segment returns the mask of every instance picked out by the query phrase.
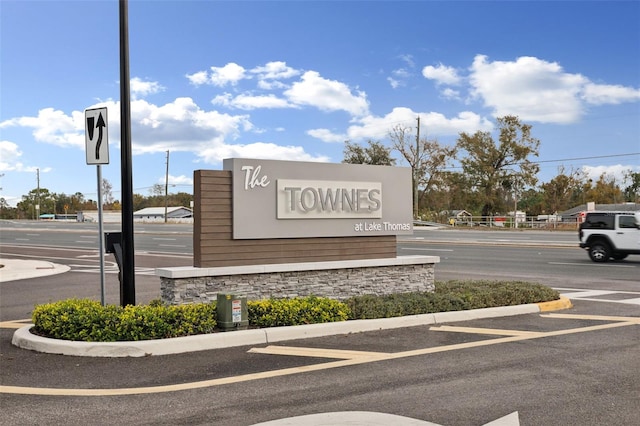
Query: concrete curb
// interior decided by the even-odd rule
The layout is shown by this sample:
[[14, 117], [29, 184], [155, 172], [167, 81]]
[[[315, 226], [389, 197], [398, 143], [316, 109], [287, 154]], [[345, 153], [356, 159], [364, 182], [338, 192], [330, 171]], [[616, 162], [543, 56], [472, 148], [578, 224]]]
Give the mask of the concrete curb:
[[546, 312], [550, 311], [568, 309], [572, 307], [572, 304], [569, 298], [565, 297], [559, 297], [561, 299], [547, 302], [538, 303], [541, 312]]
[[440, 426], [437, 424], [412, 418], [384, 413], [356, 411], [350, 412], [340, 412], [322, 413], [292, 417], [290, 418], [269, 421], [252, 425], [253, 426], [318, 426], [337, 425], [360, 426], [385, 426], [389, 425], [404, 426]]
[[35, 335], [30, 332], [33, 324], [17, 329], [13, 336], [12, 344], [21, 348], [44, 353], [91, 357], [137, 357], [174, 354], [231, 347], [268, 344], [290, 340], [372, 331], [481, 319], [543, 312], [571, 308], [570, 299], [564, 297], [557, 301], [493, 308], [487, 308], [463, 311], [447, 312], [392, 318], [347, 321], [342, 322], [234, 331], [156, 340], [117, 342], [79, 342], [47, 338]]

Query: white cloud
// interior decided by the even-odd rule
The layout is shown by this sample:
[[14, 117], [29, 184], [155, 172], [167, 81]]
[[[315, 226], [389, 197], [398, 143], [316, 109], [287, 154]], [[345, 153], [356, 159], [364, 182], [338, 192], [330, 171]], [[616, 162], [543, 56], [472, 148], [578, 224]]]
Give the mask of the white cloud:
[[196, 85], [209, 84], [220, 87], [223, 87], [227, 85], [235, 85], [240, 81], [247, 78], [251, 78], [243, 67], [234, 63], [229, 63], [222, 67], [211, 67], [210, 72], [200, 71], [193, 74], [187, 74], [186, 76], [192, 84]]
[[408, 54], [403, 54], [405, 55], [400, 55], [399, 58], [404, 62], [411, 68], [415, 68], [415, 63], [412, 55]]
[[268, 63], [263, 66], [253, 68], [250, 72], [257, 75], [259, 80], [275, 80], [288, 79], [296, 76], [300, 74], [300, 71], [286, 65], [286, 62], [278, 61], [274, 61]]
[[485, 105], [494, 109], [494, 116], [516, 115], [525, 121], [536, 121], [546, 123], [571, 123], [577, 121], [584, 112], [579, 97], [582, 87], [589, 81], [581, 75], [565, 73], [560, 65], [554, 62], [549, 62], [533, 57], [520, 57], [514, 62], [497, 61], [489, 63], [485, 55], [477, 55], [472, 63], [470, 80], [473, 87], [472, 93], [483, 99]]
[[618, 165], [602, 166], [583, 166], [582, 169], [588, 179], [590, 179], [595, 183], [603, 173], [607, 177], [615, 179], [615, 181], [622, 189], [630, 183], [626, 181], [625, 174], [630, 171], [640, 172], [640, 166], [636, 165], [628, 165], [616, 164]]
[[144, 97], [150, 94], [158, 93], [166, 89], [157, 82], [145, 81], [137, 77], [133, 77], [130, 82], [130, 89], [132, 98], [136, 98], [140, 96]]
[[405, 80], [411, 76], [411, 72], [409, 70], [402, 68], [391, 71], [393, 76], [387, 77], [387, 79], [394, 90], [395, 89], [402, 86], [406, 86]]
[[456, 117], [448, 118], [442, 114], [434, 112], [416, 112], [408, 108], [396, 107], [388, 114], [384, 116], [369, 116], [358, 118], [357, 123], [348, 127], [346, 134], [336, 134], [327, 129], [315, 129], [309, 134], [326, 142], [343, 142], [347, 140], [356, 141], [370, 139], [378, 140], [387, 138], [390, 131], [397, 125], [405, 125], [409, 127], [415, 127], [416, 117], [421, 116], [421, 128], [430, 136], [457, 135], [461, 132], [473, 133], [477, 131], [489, 131], [493, 129], [493, 123], [475, 113], [467, 111], [459, 113]]
[[324, 142], [331, 143], [341, 143], [345, 142], [348, 138], [345, 134], [336, 134], [327, 129], [311, 129], [306, 132], [307, 134]]
[[300, 71], [286, 65], [286, 62], [278, 61], [272, 61], [260, 66], [247, 70], [243, 67], [235, 63], [229, 63], [222, 67], [211, 66], [209, 71], [199, 71], [195, 73], [186, 75], [186, 78], [193, 84], [197, 86], [207, 84], [220, 87], [223, 87], [228, 85], [235, 86], [242, 80], [256, 78], [258, 87], [264, 90], [283, 89], [288, 86], [280, 81], [300, 75]]
[[197, 86], [202, 85], [207, 83], [208, 79], [208, 73], [205, 71], [200, 71], [193, 74], [187, 74], [186, 77], [191, 83]]
[[440, 113], [431, 112], [425, 114], [421, 114], [422, 122], [429, 134], [442, 135], [457, 135], [461, 132], [470, 133], [474, 133], [477, 131], [489, 131], [493, 130], [494, 124], [489, 120], [473, 112], [467, 111], [459, 112], [456, 117], [448, 118]]
[[583, 89], [583, 97], [586, 102], [597, 105], [608, 104], [618, 104], [626, 102], [640, 101], [640, 89], [635, 89], [618, 85], [602, 85], [591, 83], [587, 83]]
[[444, 88], [446, 89], [442, 90], [441, 95], [444, 99], [455, 100], [460, 100], [460, 91], [449, 88]]
[[193, 185], [193, 178], [184, 175], [176, 176], [170, 174], [167, 176], [163, 176], [159, 178], [157, 182], [164, 185], [167, 181], [169, 185]]
[[390, 84], [393, 89], [395, 89], [405, 84], [402, 82], [391, 77], [387, 77], [387, 82], [388, 80]]
[[329, 157], [321, 155], [316, 156], [306, 153], [302, 147], [296, 146], [282, 146], [271, 143], [261, 142], [251, 143], [253, 144], [239, 145], [217, 144], [204, 150], [201, 154], [202, 158], [208, 163], [218, 164], [225, 158], [238, 158], [271, 159], [281, 160], [302, 161], [329, 162]]
[[19, 149], [18, 145], [12, 142], [3, 140], [0, 143], [0, 172], [9, 171], [18, 171], [22, 169], [23, 165], [19, 162], [19, 158], [22, 156], [22, 152]]
[[288, 85], [280, 81], [274, 80], [259, 80], [257, 84], [257, 87], [262, 90], [283, 90], [289, 87]]
[[406, 54], [404, 55], [400, 55], [399, 58], [406, 66], [396, 69], [391, 72], [391, 76], [387, 77], [387, 80], [393, 89], [400, 87], [406, 86], [406, 80], [410, 78], [413, 74], [411, 70], [415, 68], [415, 63], [413, 59], [412, 55]]
[[63, 147], [80, 147], [84, 148], [85, 144], [84, 135], [84, 112], [78, 111], [74, 111], [71, 116], [67, 115], [62, 111], [51, 108], [44, 108], [39, 111], [37, 117], [20, 117], [11, 119], [0, 123], [0, 128], [9, 127], [19, 127], [32, 128], [34, 137], [36, 141]]
[[247, 92], [236, 96], [226, 93], [215, 96], [211, 103], [217, 105], [246, 110], [282, 108], [298, 108], [302, 106], [311, 106], [324, 111], [345, 111], [353, 116], [362, 116], [367, 114], [369, 106], [365, 92], [353, 91], [347, 85], [341, 82], [323, 78], [317, 71], [306, 71], [299, 80], [288, 85], [282, 81], [300, 75], [301, 71], [288, 66], [283, 61], [274, 61], [247, 71], [242, 67], [234, 63], [230, 63], [221, 68], [211, 67], [212, 72], [208, 74], [201, 71], [186, 77], [195, 85], [210, 84], [221, 87], [228, 84], [235, 85], [242, 79], [256, 78], [258, 88], [264, 90], [284, 90], [282, 98], [275, 94], [257, 95]]
[[[469, 75], [465, 77], [459, 75], [456, 69], [442, 64], [435, 66], [425, 66], [422, 71], [424, 77], [435, 81], [437, 85], [459, 85], [465, 81], [469, 81], [469, 92], [471, 96], [465, 102], [480, 100], [487, 107], [491, 108], [493, 117], [515, 115], [525, 121], [534, 121], [544, 123], [566, 124], [578, 122], [585, 113], [587, 104], [598, 105], [640, 101], [640, 89], [618, 85], [596, 84], [583, 75], [564, 71], [560, 64], [529, 56], [520, 57], [513, 61], [490, 61], [486, 55], [475, 55], [472, 65], [469, 69]], [[460, 91], [447, 88], [441, 91], [441, 98], [453, 100], [463, 100]]]
[[232, 115], [211, 111], [202, 110], [190, 97], [176, 98], [173, 102], [159, 106], [151, 104], [141, 99], [131, 103], [132, 133], [136, 135], [132, 148], [136, 153], [165, 151], [169, 148], [173, 151], [191, 151], [198, 155], [208, 144], [236, 138], [240, 131], [250, 130], [253, 126], [246, 115]]
[[242, 94], [232, 98], [230, 94], [226, 93], [223, 95], [216, 96], [212, 101], [213, 104], [222, 105], [229, 108], [235, 108], [243, 110], [263, 109], [286, 108], [296, 108], [298, 107], [290, 103], [286, 99], [279, 98], [272, 94], [266, 95], [255, 96], [247, 94]]
[[286, 90], [284, 94], [290, 101], [296, 104], [313, 106], [324, 111], [345, 111], [354, 116], [363, 116], [367, 114], [369, 106], [365, 93], [361, 92], [353, 94], [347, 85], [338, 81], [325, 79], [320, 76], [318, 72], [312, 71], [307, 71], [302, 76], [300, 81], [293, 83], [290, 89]]
[[211, 73], [209, 78], [212, 84], [222, 87], [228, 84], [235, 85], [241, 80], [247, 78], [244, 68], [234, 63], [230, 63], [221, 68], [215, 67], [211, 67]]
[[436, 84], [457, 85], [461, 83], [461, 78], [458, 74], [455, 68], [444, 65], [440, 63], [435, 67], [430, 65], [423, 68], [422, 73], [425, 78], [436, 81]]
[[399, 78], [407, 78], [411, 76], [411, 72], [406, 69], [402, 68], [401, 68], [393, 71], [392, 70], [392, 75]]
[[214, 105], [218, 105], [230, 108], [232, 105], [233, 100], [233, 96], [231, 93], [225, 92], [224, 94], [218, 95], [214, 97], [210, 102]]
[[[236, 145], [232, 143], [242, 133], [256, 130], [247, 115], [235, 115], [203, 110], [190, 97], [183, 97], [162, 105], [156, 105], [143, 100], [135, 100], [131, 101], [132, 151], [134, 155], [164, 151], [178, 152], [182, 151], [191, 152], [205, 162], [219, 163], [223, 158], [227, 158], [231, 155], [259, 158], [286, 159], [304, 161], [329, 161], [328, 156], [307, 154], [301, 146], [282, 146], [264, 142]], [[0, 122], [0, 128], [12, 126], [31, 127], [37, 141], [54, 145], [75, 147], [84, 150], [84, 111], [74, 111], [68, 115], [61, 111], [48, 108], [40, 111], [37, 117], [22, 117]], [[120, 125], [119, 102], [107, 101], [90, 107], [108, 107], [110, 145], [117, 148], [120, 138]], [[17, 144], [4, 140], [0, 145], [0, 166], [13, 170], [23, 166], [16, 161], [21, 155]], [[258, 103], [279, 102], [266, 95], [265, 97], [244, 98], [247, 105], [251, 102]], [[238, 103], [238, 98], [229, 100]]]

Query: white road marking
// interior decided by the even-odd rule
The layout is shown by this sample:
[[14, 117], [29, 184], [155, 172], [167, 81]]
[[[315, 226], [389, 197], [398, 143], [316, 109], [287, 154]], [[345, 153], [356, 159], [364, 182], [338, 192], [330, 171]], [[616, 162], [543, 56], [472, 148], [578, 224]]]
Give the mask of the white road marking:
[[626, 265], [607, 263], [581, 263], [561, 262], [548, 262], [548, 264], [555, 265], [570, 265], [583, 266], [604, 267], [608, 267], [629, 268], [634, 268], [637, 266], [633, 265]]
[[435, 251], [448, 252], [452, 252], [455, 250], [451, 249], [447, 249], [431, 248], [409, 248], [403, 247], [400, 249], [404, 250], [417, 251]]

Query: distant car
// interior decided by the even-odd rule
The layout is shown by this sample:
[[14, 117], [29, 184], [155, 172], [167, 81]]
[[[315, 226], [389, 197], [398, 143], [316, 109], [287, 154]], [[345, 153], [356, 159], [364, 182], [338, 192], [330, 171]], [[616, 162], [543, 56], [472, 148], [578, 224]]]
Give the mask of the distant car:
[[585, 217], [584, 222], [580, 225], [579, 232], [580, 247], [586, 249], [592, 261], [597, 262], [606, 262], [610, 260], [621, 260], [632, 254], [640, 254], [640, 211], [636, 212], [599, 211], [597, 212], [588, 212]]

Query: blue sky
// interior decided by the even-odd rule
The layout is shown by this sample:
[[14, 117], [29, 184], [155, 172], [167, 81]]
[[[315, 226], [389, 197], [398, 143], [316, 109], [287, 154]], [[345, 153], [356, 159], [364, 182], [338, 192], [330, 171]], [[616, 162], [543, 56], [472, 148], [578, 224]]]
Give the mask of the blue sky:
[[[640, 1], [630, 1], [164, 1], [129, 0], [129, 32], [134, 193], [149, 195], [154, 184], [164, 184], [168, 149], [170, 192], [191, 192], [194, 169], [222, 169], [222, 159], [236, 157], [341, 162], [345, 140], [365, 144], [370, 139], [389, 144], [388, 133], [396, 124], [414, 128], [420, 115], [421, 135], [452, 146], [460, 132], [492, 131], [496, 117], [511, 114], [533, 126], [532, 135], [540, 140], [541, 183], [555, 177], [559, 167], [584, 170], [595, 178], [604, 171], [621, 179], [624, 170], [640, 171]], [[57, 193], [83, 193], [87, 199], [96, 199], [96, 166], [85, 164], [84, 109], [107, 106], [110, 164], [102, 166], [102, 175], [113, 185], [113, 196], [120, 198], [119, 30], [118, 1], [60, 1], [0, 0], [0, 188], [0, 195], [12, 206], [35, 187], [38, 168], [41, 187]]]

